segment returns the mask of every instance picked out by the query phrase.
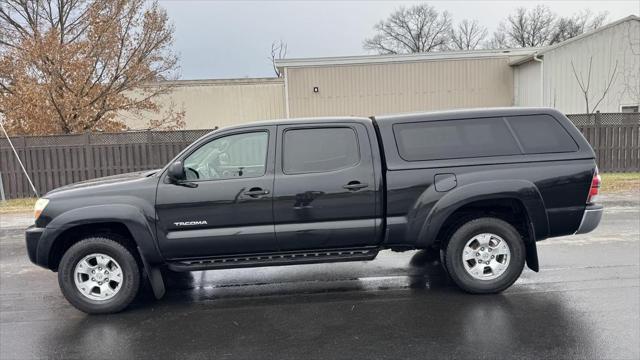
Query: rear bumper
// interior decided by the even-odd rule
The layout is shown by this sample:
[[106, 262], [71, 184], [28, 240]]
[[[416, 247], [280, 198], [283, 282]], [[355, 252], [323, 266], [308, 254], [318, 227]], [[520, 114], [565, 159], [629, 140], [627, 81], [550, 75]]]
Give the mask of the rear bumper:
[[603, 212], [603, 205], [588, 205], [585, 210], [583, 216], [582, 220], [578, 229], [574, 234], [582, 234], [590, 232], [594, 230], [599, 224], [601, 220]]

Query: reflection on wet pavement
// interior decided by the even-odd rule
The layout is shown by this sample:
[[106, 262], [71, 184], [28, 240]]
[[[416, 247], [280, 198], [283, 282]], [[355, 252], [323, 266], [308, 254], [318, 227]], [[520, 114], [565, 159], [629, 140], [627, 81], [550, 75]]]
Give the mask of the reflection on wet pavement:
[[390, 359], [435, 358], [493, 359], [500, 358], [539, 359], [573, 358], [578, 359], [636, 359], [640, 357], [640, 287], [640, 246], [638, 217], [640, 211], [627, 209], [606, 215], [605, 222], [593, 235], [547, 241], [539, 245], [542, 272], [536, 273], [526, 270], [514, 286], [502, 294], [474, 296], [459, 291], [448, 279], [440, 265], [438, 255], [422, 251], [399, 253], [384, 250], [375, 261], [181, 273], [164, 272], [168, 295], [160, 301], [154, 300], [146, 288], [131, 308], [119, 314], [102, 316], [88, 316], [72, 308], [58, 291], [56, 274], [31, 265], [26, 258], [21, 230], [3, 229], [0, 244], [0, 359], [37, 358], [119, 359], [152, 358], [219, 359], [230, 358], [253, 359]]

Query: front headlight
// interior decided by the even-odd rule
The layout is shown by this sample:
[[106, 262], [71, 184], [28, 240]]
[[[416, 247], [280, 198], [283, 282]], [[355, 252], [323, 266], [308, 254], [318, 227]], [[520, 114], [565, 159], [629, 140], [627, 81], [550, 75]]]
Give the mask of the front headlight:
[[49, 202], [49, 200], [44, 198], [39, 198], [35, 204], [34, 209], [34, 214], [35, 220], [37, 220]]

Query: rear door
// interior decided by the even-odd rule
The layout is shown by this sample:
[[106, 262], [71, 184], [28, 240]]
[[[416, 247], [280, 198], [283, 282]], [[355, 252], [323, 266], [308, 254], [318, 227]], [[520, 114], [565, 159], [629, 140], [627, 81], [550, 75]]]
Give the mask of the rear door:
[[277, 130], [278, 135], [274, 192], [274, 218], [277, 242], [282, 250], [318, 249], [323, 248], [356, 247], [371, 244], [376, 241], [376, 226], [380, 221], [376, 205], [377, 188], [371, 147], [366, 128], [363, 124], [346, 122], [317, 125], [280, 125]]

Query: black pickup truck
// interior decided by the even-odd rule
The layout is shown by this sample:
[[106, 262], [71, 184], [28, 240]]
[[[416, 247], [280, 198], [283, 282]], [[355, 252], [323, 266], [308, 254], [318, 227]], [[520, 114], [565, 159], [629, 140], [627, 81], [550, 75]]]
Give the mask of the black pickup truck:
[[142, 281], [148, 280], [157, 299], [165, 294], [161, 270], [185, 271], [327, 262], [372, 260], [383, 248], [397, 251], [424, 249], [439, 252], [446, 272], [461, 289], [471, 293], [497, 293], [509, 287], [519, 277], [525, 265], [538, 272], [536, 242], [552, 237], [589, 232], [598, 225], [604, 208], [594, 203], [600, 182], [592, 147], [561, 112], [544, 108], [499, 108], [363, 118], [343, 117], [258, 122], [214, 131], [191, 144], [161, 170], [110, 177], [74, 184], [51, 191], [36, 203], [35, 224], [26, 230], [26, 245], [31, 262], [58, 272], [59, 284], [65, 297], [80, 310], [90, 313], [116, 312], [125, 308], [134, 299]]

